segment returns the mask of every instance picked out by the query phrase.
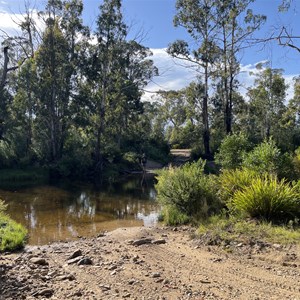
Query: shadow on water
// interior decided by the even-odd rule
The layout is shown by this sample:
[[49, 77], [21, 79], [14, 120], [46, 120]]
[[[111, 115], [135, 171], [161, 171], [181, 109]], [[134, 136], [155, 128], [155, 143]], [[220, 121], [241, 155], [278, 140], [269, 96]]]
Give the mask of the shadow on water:
[[105, 230], [112, 230], [120, 227], [139, 226], [150, 226], [156, 223], [159, 211], [159, 207], [155, 201], [154, 177], [148, 175], [144, 178], [140, 175], [126, 178], [116, 183], [98, 185], [86, 183], [76, 183], [68, 181], [60, 181], [55, 183], [15, 188], [0, 188], [0, 196], [8, 205], [8, 213], [12, 218], [26, 226], [29, 232], [29, 244], [44, 244], [55, 241], [64, 240], [70, 240], [80, 236], [94, 236]]

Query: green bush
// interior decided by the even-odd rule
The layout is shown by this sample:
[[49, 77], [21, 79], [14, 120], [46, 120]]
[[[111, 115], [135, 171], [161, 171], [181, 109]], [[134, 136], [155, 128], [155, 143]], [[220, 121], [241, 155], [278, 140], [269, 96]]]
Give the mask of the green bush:
[[157, 177], [158, 183], [156, 184], [157, 196], [158, 201], [164, 206], [174, 206], [179, 212], [184, 214], [189, 217], [194, 217], [196, 218], [205, 217], [215, 211], [219, 208], [219, 202], [216, 196], [216, 186], [209, 176], [205, 175], [203, 171], [204, 169], [205, 161], [199, 160], [198, 162], [186, 164], [178, 168], [171, 168], [160, 171]]
[[235, 192], [231, 203], [236, 211], [241, 213], [243, 215], [274, 222], [286, 222], [290, 220], [293, 220], [299, 216], [300, 212], [300, 196], [297, 184], [290, 185], [284, 180], [279, 181], [276, 177], [268, 174], [266, 174], [260, 178], [254, 178], [249, 186], [247, 186], [242, 189]]
[[190, 222], [190, 218], [185, 214], [181, 212], [174, 206], [168, 205], [169, 206], [164, 206], [164, 207], [161, 213], [160, 218], [166, 225], [174, 226], [178, 225], [182, 225], [186, 224]]
[[6, 206], [6, 205], [0, 198], [0, 251], [10, 251], [18, 249], [23, 247], [25, 243], [27, 232], [25, 228], [21, 225], [12, 220], [10, 217], [5, 214]]
[[7, 206], [4, 202], [4, 201], [0, 199], [0, 214], [3, 214], [7, 207]]
[[268, 173], [273, 174], [277, 174], [280, 169], [281, 154], [279, 149], [273, 140], [269, 140], [262, 143], [258, 145], [250, 152], [246, 155], [243, 161], [242, 166], [249, 169], [253, 170], [261, 174]]
[[226, 204], [228, 208], [232, 208], [230, 204], [232, 200], [235, 193], [242, 190], [246, 187], [250, 186], [253, 180], [258, 178], [261, 176], [256, 171], [247, 169], [238, 169], [234, 170], [223, 170], [218, 179], [219, 191], [220, 197], [222, 201]]
[[238, 134], [234, 134], [226, 136], [222, 142], [220, 146], [219, 151], [215, 156], [215, 162], [220, 165], [224, 169], [235, 169], [241, 166], [245, 153], [251, 148], [246, 136], [242, 133]]
[[140, 155], [134, 152], [126, 152], [125, 154], [124, 152], [123, 159], [124, 163], [128, 169], [141, 169], [140, 160]]
[[20, 224], [17, 223], [11, 219], [9, 217], [2, 214], [1, 216], [0, 214], [0, 251], [10, 251], [22, 248], [24, 246], [27, 233], [26, 229]]

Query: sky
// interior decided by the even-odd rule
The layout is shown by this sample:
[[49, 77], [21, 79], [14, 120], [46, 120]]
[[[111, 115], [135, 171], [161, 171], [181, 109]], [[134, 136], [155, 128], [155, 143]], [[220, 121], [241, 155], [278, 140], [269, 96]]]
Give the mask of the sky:
[[[143, 44], [151, 49], [153, 53], [153, 59], [160, 72], [160, 76], [154, 79], [146, 88], [147, 91], [154, 92], [161, 89], [178, 89], [182, 88], [195, 79], [197, 74], [189, 69], [185, 68], [175, 60], [169, 57], [165, 51], [169, 44], [178, 39], [183, 39], [189, 42], [193, 42], [191, 38], [186, 32], [184, 28], [175, 28], [173, 25], [173, 19], [176, 12], [175, 4], [177, 0], [123, 0], [123, 13], [127, 23], [132, 25], [131, 32], [132, 36], [141, 29], [144, 33]], [[247, 49], [240, 53], [241, 73], [239, 76], [240, 83], [240, 93], [246, 94], [247, 88], [253, 84], [255, 78], [249, 74], [255, 70], [255, 65], [262, 61], [270, 61], [273, 68], [283, 69], [285, 78], [290, 86], [288, 93], [290, 98], [292, 95], [292, 78], [300, 73], [300, 53], [294, 50], [280, 46], [274, 42], [265, 45], [261, 45]], [[267, 21], [257, 34], [258, 37], [265, 37], [269, 36], [280, 27], [284, 26], [296, 35], [300, 33], [300, 0], [293, 0], [292, 5], [289, 11], [285, 13], [278, 13], [278, 7], [282, 0], [256, 0], [251, 6], [254, 13], [263, 14], [267, 16]], [[0, 28], [7, 31], [16, 30], [16, 26], [11, 20], [12, 13], [22, 13], [24, 6], [24, 0], [0, 0]], [[95, 28], [95, 21], [99, 12], [98, 8], [102, 1], [100, 0], [83, 0], [84, 6], [84, 23], [92, 28]], [[31, 3], [36, 5], [37, 9], [42, 10], [46, 1], [42, 0], [32, 0]], [[146, 98], [150, 98], [152, 94], [146, 92]]]

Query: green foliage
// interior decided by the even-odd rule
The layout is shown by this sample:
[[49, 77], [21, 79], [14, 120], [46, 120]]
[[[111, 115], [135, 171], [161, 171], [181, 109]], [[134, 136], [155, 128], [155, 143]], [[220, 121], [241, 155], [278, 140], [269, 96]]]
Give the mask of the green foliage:
[[245, 154], [249, 149], [249, 142], [246, 137], [244, 133], [235, 134], [229, 135], [225, 137], [221, 144], [218, 152], [215, 156], [215, 162], [221, 166], [225, 169], [235, 169], [241, 166]]
[[187, 164], [179, 168], [171, 168], [160, 171], [157, 178], [158, 182], [156, 186], [158, 202], [165, 206], [173, 206], [180, 212], [190, 217], [194, 217], [198, 218], [205, 217], [215, 211], [219, 208], [219, 203], [215, 191], [215, 186], [210, 177], [204, 174], [205, 161], [200, 160], [197, 162]]
[[293, 158], [293, 164], [295, 172], [298, 178], [300, 177], [300, 147], [299, 147], [295, 150], [295, 154]]
[[92, 152], [88, 136], [82, 128], [76, 128], [72, 125], [69, 130], [64, 149], [63, 154], [61, 158], [58, 162], [56, 167], [59, 174], [64, 177], [76, 177], [81, 178], [86, 177], [88, 173], [91, 168], [92, 164], [91, 152]]
[[245, 167], [255, 171], [261, 174], [266, 173], [275, 174], [279, 171], [280, 161], [281, 152], [272, 139], [268, 141], [266, 140], [262, 143], [258, 145], [250, 152], [246, 155], [242, 163], [243, 167]]
[[296, 184], [290, 185], [284, 180], [279, 181], [276, 177], [268, 174], [266, 174], [260, 178], [254, 178], [249, 186], [244, 187], [244, 188], [235, 192], [231, 204], [236, 211], [251, 217], [275, 222], [284, 222], [292, 220], [300, 216], [300, 195]]
[[199, 226], [197, 233], [200, 237], [209, 237], [208, 243], [215, 241], [221, 244], [227, 245], [232, 241], [234, 245], [241, 242], [248, 243], [252, 240], [264, 241], [272, 243], [283, 243], [281, 244], [299, 243], [300, 239], [300, 228], [290, 228], [286, 226], [277, 226], [267, 222], [255, 222], [238, 218], [234, 216], [228, 218], [223, 215], [213, 216], [209, 218]]
[[232, 208], [230, 204], [236, 192], [242, 190], [246, 187], [250, 186], [253, 180], [259, 178], [260, 175], [254, 170], [244, 169], [238, 169], [234, 170], [223, 170], [218, 179], [219, 191], [222, 201], [226, 204], [228, 208]]
[[6, 209], [7, 207], [7, 206], [4, 202], [4, 201], [0, 199], [0, 215], [2, 215]]
[[0, 251], [10, 251], [18, 249], [23, 247], [25, 243], [27, 232], [25, 228], [21, 225], [17, 223], [7, 216], [2, 213], [0, 213]]
[[24, 246], [27, 233], [26, 229], [21, 225], [12, 220], [10, 217], [5, 214], [5, 211], [7, 206], [4, 202], [4, 201], [0, 199], [0, 251], [11, 251], [17, 249], [18, 249]]
[[0, 140], [0, 167], [10, 167], [15, 159], [16, 159], [16, 156], [13, 147], [10, 146], [7, 141]]
[[192, 219], [185, 214], [179, 211], [176, 207], [171, 205], [168, 205], [163, 207], [160, 217], [163, 222], [167, 225], [174, 226], [179, 225], [183, 225], [189, 223], [191, 220]]

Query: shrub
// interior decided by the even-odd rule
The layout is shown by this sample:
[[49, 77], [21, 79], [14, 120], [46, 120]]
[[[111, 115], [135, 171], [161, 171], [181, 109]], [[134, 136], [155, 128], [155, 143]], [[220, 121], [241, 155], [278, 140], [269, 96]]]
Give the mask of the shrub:
[[174, 206], [168, 205], [169, 206], [164, 206], [164, 207], [161, 213], [161, 218], [166, 224], [171, 226], [182, 225], [186, 224], [190, 222], [190, 218], [185, 214], [181, 212]]
[[231, 203], [237, 212], [254, 218], [263, 219], [269, 221], [279, 222], [293, 220], [297, 217], [299, 217], [300, 211], [300, 196], [298, 191], [298, 187], [296, 184], [290, 185], [284, 180], [279, 181], [276, 177], [268, 174], [266, 174], [260, 178], [254, 178], [249, 186], [247, 186], [242, 189], [235, 192]]
[[3, 200], [0, 199], [0, 214], [3, 214], [6, 209], [7, 205], [5, 204]]
[[235, 170], [223, 170], [219, 177], [219, 191], [221, 200], [226, 204], [228, 208], [232, 208], [230, 204], [232, 200], [235, 193], [242, 190], [246, 187], [250, 186], [253, 180], [260, 177], [260, 176], [256, 171], [247, 169], [237, 169]]
[[215, 162], [221, 166], [225, 169], [235, 169], [241, 166], [245, 153], [250, 149], [250, 145], [246, 137], [243, 133], [238, 134], [234, 134], [226, 136], [223, 140], [220, 146], [219, 151], [215, 156]]
[[171, 168], [160, 171], [158, 177], [157, 176], [158, 183], [156, 184], [157, 196], [158, 201], [164, 206], [173, 206], [180, 212], [190, 217], [204, 217], [215, 211], [219, 208], [219, 203], [215, 191], [215, 186], [209, 176], [205, 175], [203, 171], [204, 169], [205, 161], [199, 160], [198, 162], [186, 164], [178, 168]]
[[300, 175], [300, 147], [299, 147], [295, 150], [295, 154], [293, 158], [293, 164], [297, 178], [298, 177], [299, 179]]
[[0, 198], [0, 251], [14, 250], [23, 247], [24, 245], [27, 233], [26, 229], [21, 225], [12, 220], [9, 216], [5, 215], [6, 205]]
[[299, 179], [300, 175], [300, 173], [298, 173], [297, 168], [294, 162], [294, 156], [289, 153], [285, 153], [283, 154], [282, 154], [277, 165], [278, 165], [277, 172], [278, 177], [281, 179], [285, 178], [286, 179], [290, 181], [296, 180]]
[[242, 166], [249, 169], [253, 170], [261, 174], [266, 173], [277, 174], [280, 168], [281, 153], [278, 147], [276, 146], [274, 141], [270, 139], [269, 141], [265, 141], [257, 146], [250, 152], [246, 155], [243, 161]]
[[18, 249], [23, 247], [24, 246], [27, 233], [26, 229], [20, 224], [17, 223], [11, 219], [7, 216], [2, 214], [0, 214], [0, 251], [10, 251]]
[[140, 155], [134, 152], [127, 152], [123, 154], [123, 160], [127, 167], [127, 168], [132, 169], [139, 169], [141, 168], [140, 161]]

